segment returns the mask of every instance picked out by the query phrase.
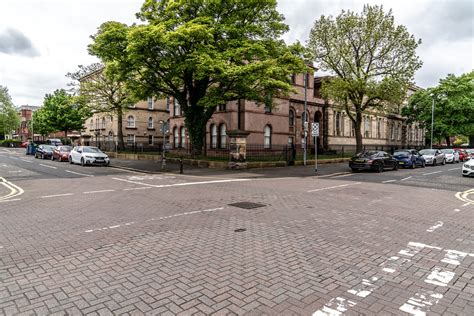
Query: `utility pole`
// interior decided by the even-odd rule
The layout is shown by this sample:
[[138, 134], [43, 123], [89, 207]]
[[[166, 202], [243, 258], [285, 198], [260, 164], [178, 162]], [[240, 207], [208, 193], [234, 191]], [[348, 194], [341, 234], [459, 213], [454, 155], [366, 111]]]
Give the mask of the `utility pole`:
[[304, 112], [303, 117], [304, 137], [304, 148], [303, 146], [304, 154], [304, 164], [306, 167], [307, 161], [307, 139], [308, 127], [307, 108], [307, 80], [308, 74], [306, 71], [304, 74]]
[[435, 99], [435, 95], [432, 95], [432, 110], [431, 127], [431, 136], [430, 140], [431, 144], [430, 145], [430, 149], [434, 148], [433, 147], [433, 135], [434, 119], [434, 115]]

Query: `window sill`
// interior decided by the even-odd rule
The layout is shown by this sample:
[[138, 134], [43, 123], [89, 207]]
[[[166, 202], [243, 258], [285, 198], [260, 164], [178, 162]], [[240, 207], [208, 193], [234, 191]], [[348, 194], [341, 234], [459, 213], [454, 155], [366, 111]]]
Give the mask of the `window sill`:
[[133, 130], [137, 130], [137, 127], [125, 127], [126, 129]]

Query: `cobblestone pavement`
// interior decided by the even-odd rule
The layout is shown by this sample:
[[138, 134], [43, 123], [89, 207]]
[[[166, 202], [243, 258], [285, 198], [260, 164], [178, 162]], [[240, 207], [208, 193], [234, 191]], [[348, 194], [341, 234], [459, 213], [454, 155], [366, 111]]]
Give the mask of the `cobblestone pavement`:
[[[297, 177], [256, 179], [168, 175], [120, 174], [64, 179], [36, 176], [32, 173], [27, 177], [10, 180], [7, 175], [0, 196], [5, 197], [13, 184], [24, 191], [21, 195], [0, 200], [0, 314], [101, 314], [225, 315], [232, 314], [267, 315], [396, 314], [474, 315], [474, 203], [474, 190], [458, 192], [385, 183], [368, 183], [348, 177], [336, 178]], [[94, 172], [94, 168], [85, 168], [87, 173]]]

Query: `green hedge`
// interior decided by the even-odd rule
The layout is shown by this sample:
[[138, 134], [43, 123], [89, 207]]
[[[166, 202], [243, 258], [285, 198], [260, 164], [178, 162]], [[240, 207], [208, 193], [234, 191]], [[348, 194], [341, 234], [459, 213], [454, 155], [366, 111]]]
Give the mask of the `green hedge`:
[[20, 147], [21, 141], [17, 140], [7, 139], [9, 140], [0, 140], [0, 146], [5, 147], [12, 147], [11, 145], [13, 144], [13, 148], [14, 147]]

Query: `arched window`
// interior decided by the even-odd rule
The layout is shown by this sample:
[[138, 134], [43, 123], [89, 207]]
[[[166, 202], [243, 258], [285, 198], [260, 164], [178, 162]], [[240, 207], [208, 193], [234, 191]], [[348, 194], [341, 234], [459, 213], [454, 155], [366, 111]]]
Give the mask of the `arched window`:
[[293, 109], [290, 109], [289, 112], [289, 127], [294, 127], [295, 123], [295, 113]]
[[148, 127], [149, 129], [153, 129], [154, 128], [154, 124], [153, 119], [154, 118], [150, 117], [148, 119]]
[[174, 112], [173, 110], [174, 116], [181, 116], [181, 108], [179, 103], [177, 99], [175, 97], [174, 102]]
[[174, 127], [173, 131], [174, 143], [174, 148], [178, 148], [180, 144], [179, 143], [179, 131], [177, 127]]
[[224, 149], [226, 148], [227, 141], [226, 126], [225, 124], [221, 124], [219, 127], [219, 148]]
[[134, 116], [130, 115], [129, 117], [128, 115], [127, 122], [127, 127], [130, 128], [135, 128], [135, 120]]
[[180, 142], [181, 147], [184, 147], [186, 144], [186, 136], [185, 127], [181, 127], [180, 132], [181, 140], [181, 144]]
[[214, 124], [213, 123], [210, 127], [211, 143], [211, 148], [213, 149], [217, 148], [217, 136], [218, 138], [217, 131], [217, 126]]
[[271, 148], [271, 137], [272, 131], [271, 126], [267, 125], [266, 125], [264, 129], [264, 148], [267, 149]]

